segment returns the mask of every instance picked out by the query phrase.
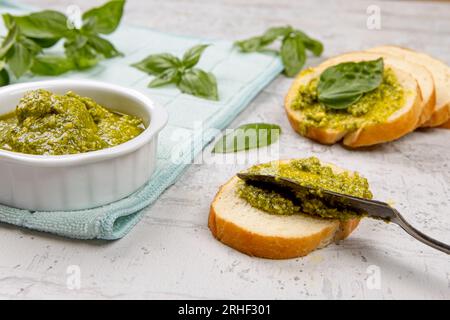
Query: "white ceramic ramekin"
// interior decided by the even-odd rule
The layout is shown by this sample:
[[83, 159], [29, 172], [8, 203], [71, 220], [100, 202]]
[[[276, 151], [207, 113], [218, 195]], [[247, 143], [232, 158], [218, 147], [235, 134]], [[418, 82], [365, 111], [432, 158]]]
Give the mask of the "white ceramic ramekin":
[[74, 155], [52, 156], [30, 155], [0, 150], [0, 203], [9, 206], [36, 211], [76, 210], [97, 207], [123, 198], [137, 190], [149, 180], [155, 168], [156, 160], [157, 137], [160, 130], [166, 125], [168, 116], [165, 110], [146, 96], [134, 90], [119, 86], [100, 82], [84, 80], [52, 80], [11, 85], [0, 89], [0, 115], [13, 111], [21, 98], [27, 91], [42, 88], [61, 95], [71, 90], [80, 95], [92, 98], [109, 109], [141, 117], [147, 127], [140, 135], [125, 143], [111, 148]]

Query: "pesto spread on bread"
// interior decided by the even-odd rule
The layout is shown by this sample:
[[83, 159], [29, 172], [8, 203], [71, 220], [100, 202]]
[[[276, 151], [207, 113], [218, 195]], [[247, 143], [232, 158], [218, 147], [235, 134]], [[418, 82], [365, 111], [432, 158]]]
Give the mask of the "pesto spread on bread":
[[323, 189], [367, 199], [372, 199], [372, 194], [369, 188], [368, 180], [356, 173], [344, 171], [340, 172], [335, 172], [330, 166], [324, 165], [315, 157], [292, 160], [288, 162], [272, 162], [251, 167], [245, 172], [269, 175], [274, 175], [279, 177], [288, 178], [303, 186], [312, 187], [312, 191], [298, 192], [288, 195], [282, 191], [249, 184], [240, 180], [236, 191], [239, 197], [243, 198], [252, 206], [271, 214], [281, 215], [308, 214], [324, 218], [333, 218], [343, 220], [364, 216], [359, 212], [355, 212], [347, 209], [338, 204], [331, 204], [322, 197], [320, 190]]
[[[311, 79], [308, 84], [300, 86], [297, 96], [292, 105], [292, 109], [301, 111], [304, 118], [300, 130], [305, 131], [310, 127], [338, 129], [355, 130], [365, 125], [385, 122], [389, 117], [403, 106], [405, 102], [405, 93], [394, 72], [389, 68], [385, 68], [381, 84], [375, 89], [369, 92], [364, 93], [360, 99], [345, 109], [331, 109], [319, 102], [317, 90], [318, 78]], [[305, 73], [309, 72], [306, 69]]]
[[121, 144], [139, 135], [144, 129], [143, 120], [133, 116], [110, 111], [89, 98], [80, 96], [72, 92], [60, 95], [41, 89], [26, 93], [19, 103], [14, 112], [0, 117], [0, 148], [5, 150], [38, 155], [60, 155], [81, 153], [103, 149]]

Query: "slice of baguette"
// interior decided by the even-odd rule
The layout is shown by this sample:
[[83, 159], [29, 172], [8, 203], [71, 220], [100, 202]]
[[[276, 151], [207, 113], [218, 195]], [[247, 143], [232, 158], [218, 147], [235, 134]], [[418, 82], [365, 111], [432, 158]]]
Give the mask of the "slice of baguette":
[[435, 82], [436, 92], [436, 103], [433, 114], [429, 120], [422, 125], [424, 127], [434, 127], [439, 126], [446, 122], [450, 117], [450, 68], [444, 63], [423, 53], [419, 53], [412, 50], [395, 46], [380, 46], [367, 50], [373, 52], [377, 52], [394, 55], [408, 61], [419, 64], [427, 68], [431, 73]]
[[440, 126], [441, 128], [450, 129], [450, 120]]
[[[236, 185], [240, 178], [235, 176], [220, 188], [211, 205], [208, 225], [214, 237], [225, 244], [235, 249], [251, 256], [274, 259], [284, 259], [304, 256], [316, 249], [324, 247], [333, 242], [344, 239], [357, 227], [360, 219], [354, 219], [343, 222], [335, 220], [315, 218], [305, 215], [295, 215], [285, 216], [270, 214], [251, 206], [243, 199], [236, 195]], [[341, 170], [333, 167], [333, 170]]]
[[[289, 120], [294, 130], [303, 135], [324, 144], [333, 144], [343, 139], [343, 144], [353, 148], [372, 145], [390, 141], [397, 139], [414, 130], [419, 122], [420, 117], [422, 114], [423, 105], [420, 90], [416, 81], [410, 74], [393, 66], [389, 65], [395, 74], [399, 82], [405, 90], [406, 94], [406, 100], [403, 106], [389, 117], [386, 122], [367, 125], [353, 131], [342, 129], [338, 129], [322, 127], [309, 127], [306, 131], [302, 130], [302, 124], [304, 117], [301, 111], [293, 109], [292, 105], [297, 97], [297, 93], [301, 85], [306, 85], [313, 79], [319, 77], [322, 72], [330, 66], [340, 63], [340, 61], [336, 61], [329, 63], [326, 62], [315, 68], [303, 72], [298, 75], [288, 92], [285, 99], [285, 109]], [[353, 56], [352, 61], [356, 62], [364, 60]]]
[[383, 58], [385, 65], [392, 68], [393, 67], [410, 74], [416, 81], [420, 89], [422, 100], [422, 112], [416, 127], [418, 127], [422, 125], [431, 118], [435, 108], [436, 100], [435, 86], [432, 74], [428, 70], [428, 69], [419, 64], [407, 61], [408, 60], [401, 59], [393, 55], [379, 52], [366, 52], [362, 51], [360, 52], [351, 52], [331, 58], [322, 63], [321, 66], [329, 66], [338, 63], [353, 61], [372, 60]]

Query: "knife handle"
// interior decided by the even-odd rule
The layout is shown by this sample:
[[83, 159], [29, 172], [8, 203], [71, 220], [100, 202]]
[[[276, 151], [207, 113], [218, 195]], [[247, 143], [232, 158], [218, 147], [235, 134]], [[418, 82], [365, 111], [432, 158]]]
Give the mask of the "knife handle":
[[392, 210], [394, 213], [394, 218], [391, 219], [391, 222], [395, 223], [398, 225], [409, 234], [416, 239], [427, 245], [445, 253], [450, 255], [450, 246], [446, 244], [428, 236], [415, 228], [404, 219], [403, 217], [396, 209], [392, 208]]

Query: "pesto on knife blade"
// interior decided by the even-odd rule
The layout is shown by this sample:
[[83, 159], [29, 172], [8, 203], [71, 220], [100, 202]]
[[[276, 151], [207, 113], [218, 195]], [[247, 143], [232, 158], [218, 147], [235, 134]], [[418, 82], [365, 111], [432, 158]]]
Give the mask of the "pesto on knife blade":
[[329, 203], [319, 190], [324, 189], [344, 194], [369, 199], [373, 198], [369, 186], [368, 181], [357, 173], [351, 173], [346, 171], [340, 172], [335, 172], [330, 166], [322, 165], [318, 159], [314, 157], [292, 160], [286, 163], [281, 163], [273, 162], [254, 166], [247, 170], [246, 173], [272, 175], [291, 179], [301, 185], [314, 188], [318, 192], [297, 192], [288, 195], [282, 190], [276, 190], [273, 188], [266, 188], [262, 186], [245, 183], [244, 181], [239, 181], [237, 192], [238, 196], [247, 201], [250, 205], [254, 207], [272, 214], [281, 215], [308, 214], [324, 218], [333, 218], [344, 220], [365, 216], [360, 212], [355, 212], [344, 207], [342, 203]]

